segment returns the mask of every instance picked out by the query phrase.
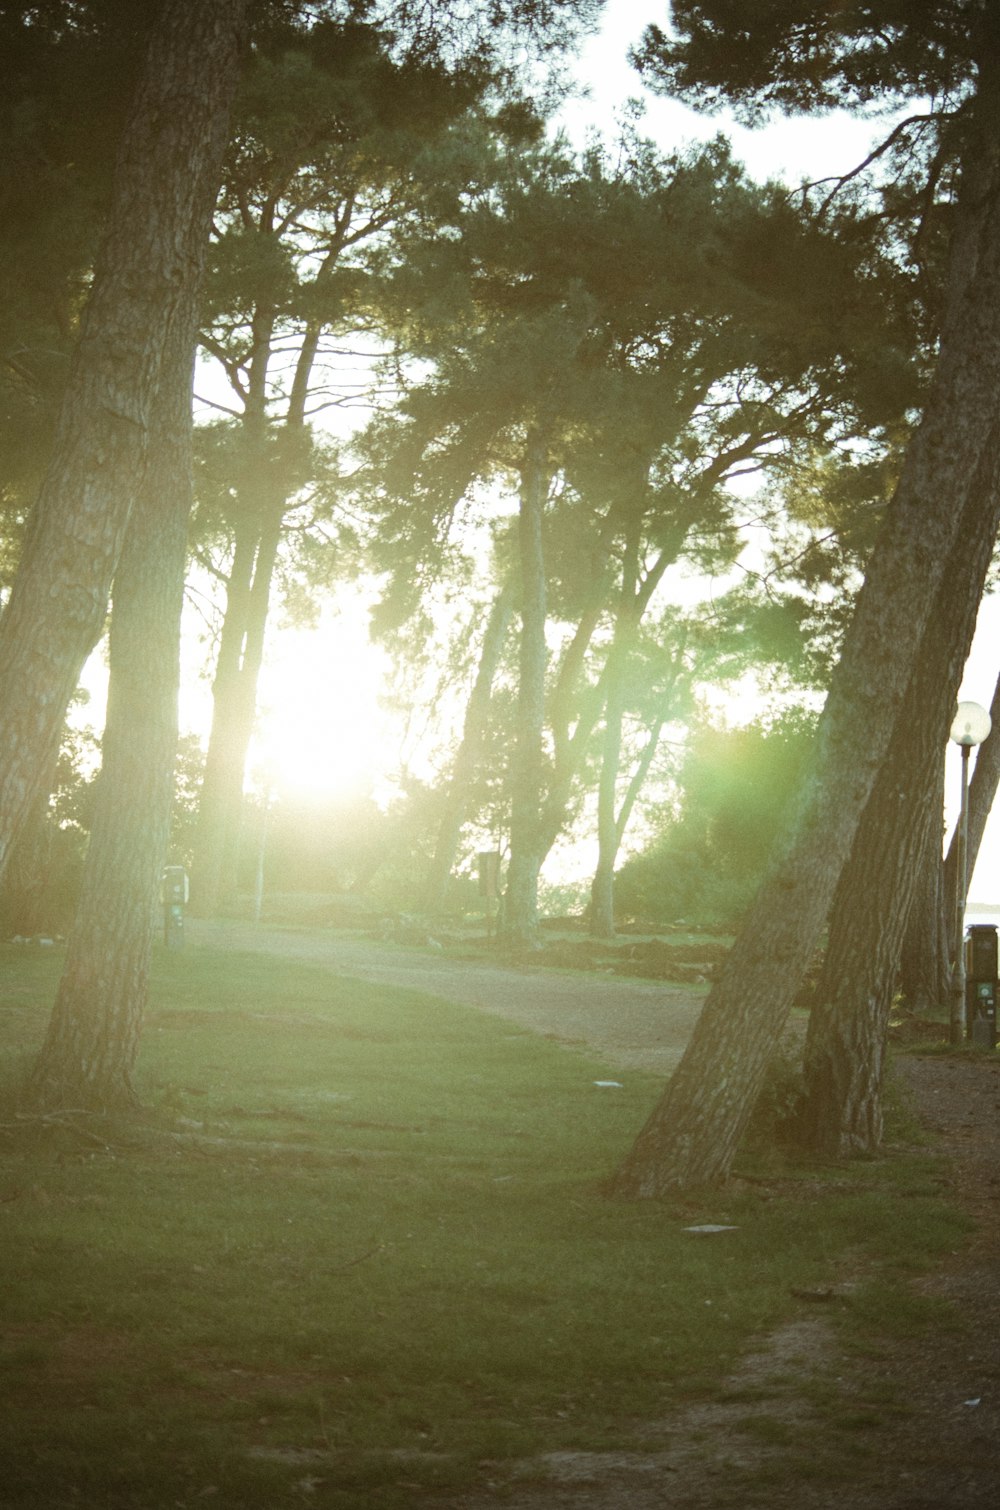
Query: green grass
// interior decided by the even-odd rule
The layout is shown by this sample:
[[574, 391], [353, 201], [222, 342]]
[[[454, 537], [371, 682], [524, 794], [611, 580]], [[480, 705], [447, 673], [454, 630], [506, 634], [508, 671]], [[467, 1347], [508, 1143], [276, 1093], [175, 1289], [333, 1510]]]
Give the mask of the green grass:
[[[6, 1507], [296, 1506], [316, 1493], [325, 1507], [410, 1506], [423, 1491], [473, 1483], [477, 1463], [562, 1448], [614, 1446], [676, 1402], [711, 1395], [751, 1338], [796, 1312], [792, 1289], [834, 1282], [850, 1263], [873, 1276], [841, 1320], [872, 1337], [889, 1311], [891, 1327], [927, 1324], [885, 1296], [963, 1230], [919, 1165], [903, 1156], [850, 1169], [782, 1165], [778, 1191], [739, 1185], [665, 1205], [605, 1201], [599, 1185], [628, 1147], [661, 1088], [652, 1077], [622, 1072], [490, 1017], [413, 992], [389, 991], [282, 961], [198, 949], [158, 957], [138, 1083], [146, 1113], [135, 1122], [40, 1125], [16, 1119], [12, 1089], [42, 1035], [60, 958], [6, 947], [0, 953], [6, 988], [0, 1026], [7, 1090], [0, 1150], [3, 1328], [0, 1346], [0, 1504]], [[711, 1220], [739, 1229], [713, 1239], [691, 1238], [682, 1228]], [[625, 1081], [621, 1090], [597, 1089], [600, 1078]]]

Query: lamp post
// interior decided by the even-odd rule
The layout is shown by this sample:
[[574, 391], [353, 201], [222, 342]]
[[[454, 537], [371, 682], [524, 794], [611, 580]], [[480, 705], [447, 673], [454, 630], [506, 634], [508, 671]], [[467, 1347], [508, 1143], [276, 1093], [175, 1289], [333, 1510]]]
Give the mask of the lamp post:
[[968, 800], [968, 772], [970, 750], [988, 738], [991, 727], [990, 715], [975, 702], [960, 702], [950, 732], [950, 739], [959, 746], [961, 753], [961, 800], [958, 830], [954, 959], [951, 982], [950, 1021], [950, 1042], [955, 1046], [963, 1042], [966, 1016], [966, 973], [964, 939], [967, 884]]

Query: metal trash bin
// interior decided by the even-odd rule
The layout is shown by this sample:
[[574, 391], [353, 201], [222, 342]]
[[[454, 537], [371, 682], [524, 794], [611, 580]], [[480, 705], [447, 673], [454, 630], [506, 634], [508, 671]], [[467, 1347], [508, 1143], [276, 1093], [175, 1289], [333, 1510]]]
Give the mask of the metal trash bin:
[[996, 1048], [996, 1019], [998, 984], [998, 926], [990, 924], [974, 924], [968, 928], [965, 946], [966, 950], [966, 1036], [971, 1042], [991, 1048]]

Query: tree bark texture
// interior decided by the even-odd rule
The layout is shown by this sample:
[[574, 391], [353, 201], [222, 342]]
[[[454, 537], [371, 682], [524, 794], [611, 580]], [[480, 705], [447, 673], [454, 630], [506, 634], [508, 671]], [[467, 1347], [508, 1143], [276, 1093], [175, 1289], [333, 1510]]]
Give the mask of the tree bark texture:
[[200, 279], [227, 134], [228, 107], [237, 77], [247, 0], [166, 0], [124, 134], [117, 164], [108, 232], [100, 254], [56, 432], [52, 461], [30, 520], [19, 569], [0, 628], [0, 870], [34, 801], [58, 742], [65, 711], [85, 660], [103, 630], [112, 580], [142, 472], [165, 343]]
[[50, 775], [21, 829], [17, 843], [11, 849], [5, 871], [0, 882], [0, 936], [7, 937], [14, 935], [30, 937], [53, 928], [53, 923], [45, 918], [43, 905], [47, 886], [52, 847], [53, 821], [49, 812], [49, 800], [53, 779]]
[[105, 1110], [133, 1102], [132, 1078], [147, 995], [152, 932], [169, 831], [177, 732], [180, 626], [191, 497], [191, 395], [194, 343], [193, 306], [187, 330], [174, 327], [151, 428], [144, 487], [133, 508], [114, 584], [110, 644], [109, 698], [101, 767], [81, 897], [46, 1038], [28, 1087], [30, 1101], [47, 1109], [78, 1107]]
[[484, 633], [476, 676], [466, 709], [461, 740], [445, 795], [425, 899], [427, 910], [436, 911], [444, 908], [447, 884], [453, 869], [469, 798], [470, 787], [486, 753], [487, 718], [494, 680], [516, 605], [517, 590], [514, 582], [505, 581], [493, 602]]
[[804, 1060], [806, 1096], [801, 1124], [804, 1141], [817, 1150], [836, 1157], [875, 1153], [882, 1143], [882, 1094], [885, 1042], [905, 926], [929, 836], [940, 832], [940, 753], [946, 745], [1000, 518], [1000, 438], [997, 434], [976, 480], [982, 499], [992, 503], [992, 515], [985, 511], [979, 495], [970, 497], [940, 585], [896, 730], [864, 813], [849, 860], [841, 876], [831, 914], [825, 962], [809, 1023]]
[[650, 1198], [727, 1175], [795, 994], [814, 951], [868, 798], [888, 749], [915, 665], [915, 659], [961, 519], [975, 526], [977, 496], [982, 507], [976, 528], [988, 529], [994, 502], [977, 494], [984, 480], [984, 459], [996, 435], [1000, 364], [1000, 107], [995, 59], [990, 58], [970, 122], [949, 262], [949, 282], [938, 363], [922, 420], [911, 441], [894, 498], [870, 564], [821, 720], [812, 769], [796, 804], [789, 839], [770, 869], [706, 1005], [675, 1075], [611, 1184], [615, 1194]]
[[533, 435], [528, 441], [521, 476], [519, 522], [521, 617], [516, 740], [512, 776], [511, 823], [511, 848], [500, 935], [509, 947], [532, 947], [537, 941], [537, 887], [543, 854], [541, 838], [541, 807], [545, 768], [543, 741], [545, 702], [546, 643], [546, 586], [542, 531], [544, 508], [548, 483], [543, 444]]
[[[942, 862], [943, 756], [937, 809], [939, 817], [929, 841], [927, 854], [920, 866], [914, 900], [909, 915], [901, 955], [900, 985], [910, 1012], [929, 1013], [947, 1004], [954, 944], [956, 906], [957, 832], [953, 834], [946, 858]], [[990, 706], [992, 728], [990, 736], [978, 750], [969, 789], [967, 862], [972, 875], [1000, 780], [1000, 682], [998, 678]]]
[[943, 888], [944, 868], [942, 859], [944, 796], [945, 750], [943, 745], [939, 753], [935, 778], [935, 802], [936, 821], [928, 828], [923, 855], [919, 858], [912, 900], [900, 954], [900, 987], [909, 1011], [921, 1014], [931, 1013], [947, 1004], [950, 979], [947, 913]]

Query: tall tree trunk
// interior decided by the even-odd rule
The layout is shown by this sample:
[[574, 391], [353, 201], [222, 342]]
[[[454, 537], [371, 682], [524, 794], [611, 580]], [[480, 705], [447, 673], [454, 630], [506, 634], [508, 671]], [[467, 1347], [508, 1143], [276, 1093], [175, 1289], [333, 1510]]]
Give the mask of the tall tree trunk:
[[44, 902], [52, 850], [53, 820], [48, 810], [52, 781], [50, 777], [23, 825], [17, 842], [11, 849], [6, 869], [0, 881], [0, 937], [17, 936], [30, 937], [53, 928], [54, 924], [44, 916]]
[[614, 934], [614, 879], [616, 862], [633, 809], [646, 780], [658, 747], [665, 716], [657, 715], [648, 731], [646, 743], [634, 769], [617, 815], [611, 813], [605, 825], [598, 824], [599, 854], [591, 887], [590, 932], [595, 938], [612, 938]]
[[175, 327], [164, 362], [160, 395], [153, 416], [144, 488], [134, 507], [114, 583], [110, 645], [109, 699], [102, 760], [82, 893], [47, 1034], [27, 1091], [31, 1103], [48, 1108], [68, 1107], [113, 1108], [133, 1102], [132, 1076], [147, 996], [150, 950], [157, 898], [169, 831], [177, 732], [180, 627], [191, 494], [191, 387], [194, 347], [194, 304], [186, 331]]
[[786, 845], [764, 881], [672, 1080], [612, 1183], [616, 1194], [654, 1198], [679, 1187], [719, 1179], [728, 1173], [798, 987], [815, 948], [861, 817], [895, 728], [960, 518], [971, 523], [970, 500], [981, 500], [980, 529], [989, 527], [998, 480], [998, 393], [1000, 389], [1000, 102], [996, 57], [986, 62], [966, 140], [963, 182], [955, 217], [939, 359], [922, 421], [912, 438], [894, 499], [870, 564], [821, 720], [812, 769], [796, 805]]
[[255, 307], [251, 323], [252, 349], [241, 429], [242, 463], [238, 480], [233, 559], [226, 590], [226, 600], [213, 686], [213, 716], [200, 793], [192, 875], [192, 912], [205, 917], [216, 914], [224, 898], [235, 893], [238, 843], [242, 814], [246, 759], [255, 719], [257, 688], [273, 573], [287, 498], [272, 496], [268, 378], [277, 314], [274, 304], [262, 299]]
[[[589, 741], [605, 707], [611, 686], [619, 673], [617, 658], [609, 654], [595, 683], [587, 687], [571, 702], [578, 678], [567, 679], [558, 696], [558, 712], [550, 717], [553, 739], [553, 764], [551, 777], [542, 810], [540, 865], [544, 860], [564, 827], [575, 782], [583, 765]], [[635, 575], [633, 599], [627, 611], [632, 623], [631, 634], [635, 636], [647, 608], [668, 567], [677, 561], [688, 527], [673, 530], [644, 576]], [[580, 623], [571, 648], [581, 661], [601, 616], [596, 604], [588, 606], [587, 618]], [[570, 706], [575, 706], [575, 722], [570, 735]], [[580, 649], [581, 630], [586, 630], [586, 639]], [[563, 682], [564, 662], [559, 680]]]
[[[1000, 678], [998, 678], [990, 706], [991, 733], [978, 749], [968, 791], [967, 839], [966, 856], [968, 876], [972, 877], [1000, 781]], [[948, 927], [947, 934], [952, 953], [954, 948], [953, 927], [957, 895], [958, 833], [956, 824], [944, 862], [943, 892], [947, 906], [950, 901], [951, 911], [946, 913]]]
[[[271, 306], [260, 305], [253, 318], [253, 355], [243, 428], [249, 461], [240, 489], [240, 513], [236, 523], [234, 557], [227, 586], [225, 611], [213, 687], [213, 717], [199, 801], [192, 884], [192, 910], [205, 917], [215, 914], [226, 897], [235, 893], [247, 758], [256, 719], [258, 690], [274, 576], [292, 485], [277, 486], [272, 477], [274, 459], [269, 453], [268, 376], [278, 312]], [[306, 329], [296, 362], [283, 428], [284, 440], [307, 444], [306, 408], [311, 375], [324, 325], [315, 321]], [[337, 259], [339, 245], [325, 260], [317, 281], [325, 283]]]
[[[601, 680], [605, 702], [604, 726], [598, 796], [598, 858], [591, 887], [589, 930], [593, 937], [608, 938], [614, 937], [614, 876], [616, 861], [630, 816], [654, 758], [665, 716], [658, 715], [649, 729], [647, 743], [630, 779], [620, 807], [617, 805], [627, 673], [643, 616], [667, 568], [677, 560], [687, 532], [686, 527], [676, 529], [644, 576], [640, 569], [642, 516], [638, 514], [628, 519], [624, 535], [621, 591], [613, 638]], [[646, 477], [644, 473], [642, 486], [645, 491]]]
[[885, 1042], [903, 934], [928, 836], [939, 832], [939, 754], [946, 744], [1000, 517], [1000, 493], [992, 497], [992, 517], [984, 518], [979, 499], [970, 499], [946, 568], [889, 752], [876, 781], [834, 898], [825, 962], [809, 1024], [804, 1059], [806, 1097], [800, 1126], [805, 1141], [818, 1150], [834, 1156], [874, 1153], [880, 1146], [883, 1133], [882, 1088]]
[[[254, 524], [237, 527], [234, 554], [226, 584], [226, 601], [213, 682], [213, 714], [206, 760], [200, 785], [192, 867], [191, 908], [194, 915], [211, 916], [217, 909], [224, 875], [223, 854], [229, 822], [228, 794], [232, 785], [233, 762], [228, 753], [228, 740], [222, 732], [228, 725], [227, 700], [234, 699], [239, 680], [243, 646], [253, 574], [259, 540], [259, 528]], [[238, 784], [242, 795], [242, 768]]]
[[536, 435], [528, 439], [521, 475], [519, 520], [521, 620], [516, 740], [512, 775], [511, 848], [500, 935], [509, 947], [533, 947], [537, 941], [537, 887], [542, 857], [540, 823], [544, 770], [543, 734], [546, 655], [546, 585], [542, 533], [543, 518], [548, 480], [543, 443]]
[[[957, 832], [953, 834], [945, 861], [941, 858], [941, 815], [944, 800], [943, 783], [944, 770], [942, 753], [937, 810], [940, 820], [934, 825], [925, 858], [920, 863], [914, 900], [910, 910], [901, 956], [901, 988], [911, 1012], [929, 1013], [945, 1005], [948, 998], [956, 913], [955, 884], [957, 865]], [[969, 790], [968, 841], [967, 854], [968, 872], [972, 875], [1000, 780], [1000, 682], [998, 678], [990, 706], [992, 728], [990, 736], [978, 750]]]
[[575, 783], [586, 754], [587, 745], [600, 717], [605, 695], [602, 678], [594, 685], [581, 686], [587, 653], [607, 607], [607, 595], [612, 582], [613, 547], [621, 517], [620, 505], [612, 505], [605, 518], [592, 557], [590, 579], [585, 590], [577, 624], [557, 667], [547, 705], [547, 719], [552, 741], [551, 768], [540, 816], [541, 829], [539, 863], [540, 867], [563, 829]]
[[[584, 716], [579, 691], [587, 653], [596, 630], [606, 611], [608, 594], [612, 584], [614, 547], [622, 517], [621, 503], [609, 507], [591, 554], [589, 579], [583, 590], [579, 616], [575, 630], [566, 647], [556, 670], [548, 703], [548, 720], [553, 742], [553, 785], [559, 785], [561, 764], [565, 758], [570, 768], [569, 781], [576, 770], [573, 754], [574, 740], [569, 728]], [[599, 716], [599, 705], [593, 719]]]
[[53, 928], [54, 924], [43, 917], [42, 912], [51, 858], [54, 821], [49, 810], [51, 795], [56, 782], [58, 757], [57, 751], [41, 784], [40, 792], [22, 826], [17, 841], [11, 848], [5, 869], [0, 877], [0, 930], [3, 936], [17, 935], [30, 937]]
[[466, 709], [462, 735], [445, 796], [425, 898], [425, 907], [432, 912], [444, 908], [447, 886], [454, 864], [469, 798], [469, 789], [484, 755], [488, 713], [493, 683], [516, 604], [517, 590], [513, 580], [504, 582], [493, 603], [484, 634], [476, 676]]
[[606, 724], [598, 791], [598, 857], [591, 883], [588, 931], [592, 937], [609, 940], [615, 937], [614, 900], [614, 874], [615, 860], [620, 844], [615, 810], [616, 780], [620, 762], [621, 738], [621, 722], [620, 709], [612, 709], [611, 718], [616, 727], [610, 731]]
[[943, 744], [938, 756], [934, 784], [934, 803], [936, 819], [928, 828], [923, 855], [918, 860], [914, 891], [900, 954], [900, 986], [909, 1010], [915, 1013], [928, 1014], [947, 1004], [950, 976], [947, 908], [945, 900], [942, 842], [944, 796], [945, 748]]
[[639, 575], [641, 515], [637, 512], [628, 518], [624, 534], [620, 593], [612, 641], [608, 651], [603, 733], [598, 791], [598, 861], [591, 892], [590, 931], [595, 937], [612, 938], [614, 934], [613, 895], [614, 858], [620, 843], [616, 813], [618, 776], [621, 762], [622, 729], [625, 700], [625, 671], [637, 628], [636, 598]]
[[192, 883], [192, 909], [201, 916], [212, 916], [235, 887], [237, 854], [247, 756], [256, 718], [257, 694], [274, 571], [282, 532], [286, 502], [271, 504], [266, 518], [251, 532], [246, 526], [243, 542], [239, 536], [234, 571], [243, 555], [252, 566], [248, 582], [241, 576], [228, 600], [213, 688], [213, 719], [199, 802], [196, 857]]
[[103, 630], [110, 590], [133, 500], [138, 492], [165, 344], [201, 273], [227, 132], [228, 105], [235, 86], [247, 0], [205, 0], [201, 5], [166, 0], [119, 150], [108, 233], [100, 253], [56, 432], [52, 461], [31, 518], [18, 573], [0, 627], [0, 869], [37, 795], [57, 746], [66, 707], [87, 656]]

